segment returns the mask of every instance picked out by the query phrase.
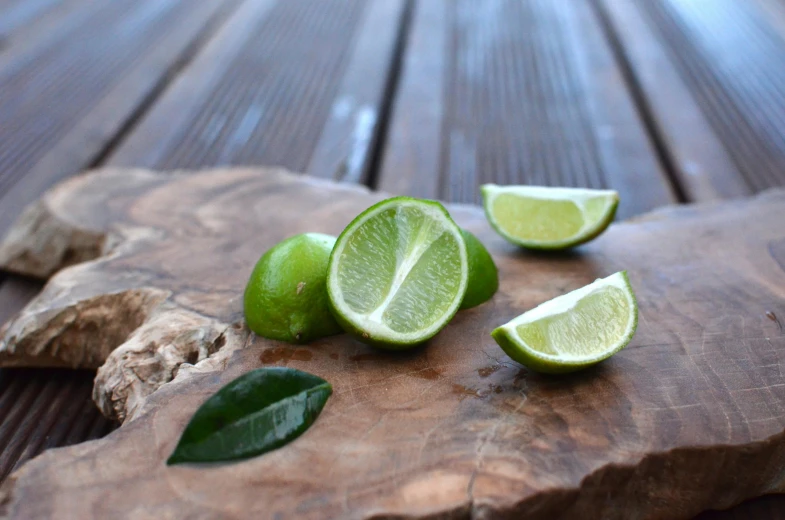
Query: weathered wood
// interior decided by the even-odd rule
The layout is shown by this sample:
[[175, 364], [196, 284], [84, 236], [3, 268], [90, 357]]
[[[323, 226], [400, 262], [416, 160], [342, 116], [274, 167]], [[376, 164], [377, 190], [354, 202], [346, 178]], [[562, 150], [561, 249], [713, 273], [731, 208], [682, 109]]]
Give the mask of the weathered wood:
[[277, 1], [263, 0], [244, 4], [143, 119], [138, 127], [108, 160], [109, 165], [169, 169], [227, 165], [277, 165], [319, 176], [359, 182], [367, 176], [369, 153], [379, 125], [378, 117], [404, 4], [404, 0], [328, 0], [317, 2], [306, 0]]
[[416, 4], [398, 92], [378, 186], [385, 191], [457, 202], [479, 202], [478, 185], [488, 182], [504, 184], [538, 184], [618, 189], [623, 195], [619, 215], [625, 217], [674, 201], [674, 195], [599, 23], [587, 1], [557, 2], [542, 0], [502, 3], [438, 0]]
[[[168, 177], [143, 171], [108, 170], [64, 183], [41, 203], [53, 218], [94, 234], [106, 233], [105, 257], [58, 272], [43, 292], [2, 334], [3, 362], [23, 359], [39, 347], [53, 363], [109, 357], [98, 373], [96, 394], [105, 411], [127, 417], [124, 426], [104, 439], [43, 454], [12, 475], [1, 490], [6, 515], [19, 518], [144, 516], [369, 517], [624, 518], [633, 510], [641, 518], [685, 518], [709, 507], [727, 507], [753, 495], [785, 490], [781, 469], [785, 460], [785, 390], [781, 376], [785, 358], [785, 233], [779, 224], [785, 217], [785, 191], [722, 205], [670, 208], [610, 229], [596, 241], [569, 255], [523, 254], [492, 233], [478, 207], [452, 206], [453, 216], [487, 243], [500, 269], [501, 289], [491, 302], [460, 314], [427, 347], [406, 353], [381, 353], [342, 335], [298, 347], [251, 337], [242, 325], [240, 294], [257, 255], [285, 236], [304, 231], [337, 233], [354, 215], [384, 195], [273, 171], [246, 169]], [[163, 464], [192, 412], [218, 387], [251, 368], [271, 364], [295, 366], [331, 380], [336, 391], [315, 426], [293, 444], [270, 454], [241, 463], [203, 467], [168, 467]], [[488, 335], [490, 329], [538, 303], [620, 269], [628, 269], [640, 303], [640, 328], [629, 347], [599, 367], [566, 378], [538, 376], [509, 361]], [[100, 352], [90, 357], [77, 351], [97, 345]], [[139, 325], [121, 330], [114, 322]]]
[[381, 144], [376, 142], [380, 128], [386, 123], [380, 120], [383, 106], [386, 101], [385, 96], [394, 94], [385, 90], [390, 79], [396, 46], [403, 21], [405, 1], [376, 0], [366, 8], [342, 83], [332, 104], [329, 117], [325, 124], [320, 138], [304, 172], [314, 176], [345, 182], [367, 183], [369, 179], [370, 160], [374, 148]]
[[87, 4], [62, 19], [59, 26], [56, 19], [42, 38], [25, 42], [0, 55], [0, 220], [0, 235], [4, 234], [10, 224], [27, 204], [35, 200], [52, 184], [87, 167], [105, 151], [112, 138], [134, 117], [136, 110], [165, 83], [167, 77], [179, 60], [184, 59], [207, 27], [236, 5], [236, 1], [205, 0], [172, 2], [126, 0], [114, 2], [100, 2], [98, 6]]
[[93, 373], [82, 371], [46, 369], [3, 369], [0, 373], [0, 444], [3, 448], [0, 452], [0, 481], [23, 462], [49, 448], [57, 447], [100, 437], [112, 430], [116, 425], [102, 416], [92, 403], [91, 396]]
[[673, 166], [685, 193], [691, 201], [704, 201], [748, 195], [751, 191], [740, 172], [734, 164], [697, 101], [681, 77], [663, 43], [653, 31], [633, 2], [594, 0], [599, 10], [609, 23], [625, 58], [629, 62], [636, 80], [650, 108], [650, 113], [665, 145]]
[[747, 501], [729, 510], [717, 511], [707, 511], [697, 516], [694, 520], [748, 520], [752, 519], [759, 520], [785, 520], [785, 496], [781, 495], [768, 495]]
[[[711, 197], [739, 195], [785, 184], [785, 38], [785, 13], [780, 2], [731, 0], [704, 0], [693, 2], [678, 0], [637, 0], [626, 2], [599, 0], [598, 4], [604, 5], [646, 95], [654, 109], [653, 113], [664, 137], [675, 149], [673, 154], [686, 187], [699, 195]], [[732, 166], [725, 166], [712, 157], [717, 149], [717, 140], [731, 160]], [[733, 167], [740, 173], [741, 182], [734, 178]], [[693, 100], [701, 110], [697, 112], [690, 107]], [[713, 131], [706, 132], [706, 121]]]

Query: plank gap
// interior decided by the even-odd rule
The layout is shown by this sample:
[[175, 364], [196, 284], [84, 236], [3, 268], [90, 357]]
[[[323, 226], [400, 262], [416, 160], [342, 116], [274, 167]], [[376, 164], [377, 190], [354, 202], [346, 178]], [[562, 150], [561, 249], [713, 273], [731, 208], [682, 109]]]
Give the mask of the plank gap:
[[377, 190], [386, 144], [388, 131], [392, 118], [395, 100], [399, 90], [404, 57], [407, 49], [411, 33], [411, 24], [416, 0], [406, 0], [394, 47], [390, 69], [382, 97], [382, 101], [379, 111], [379, 119], [374, 132], [369, 151], [370, 157], [368, 165], [367, 184], [372, 190]]
[[208, 20], [192, 41], [184, 48], [180, 56], [176, 58], [145, 97], [141, 101], [137, 107], [131, 111], [127, 118], [119, 127], [116, 134], [109, 139], [88, 164], [86, 168], [90, 169], [102, 166], [113, 152], [121, 146], [127, 138], [137, 127], [150, 108], [156, 103], [182, 71], [198, 56], [201, 51], [242, 3], [225, 2]]
[[681, 181], [678, 173], [677, 162], [667, 145], [664, 133], [653, 114], [653, 110], [645, 93], [628, 55], [604, 6], [597, 0], [590, 0], [589, 4], [595, 12], [600, 23], [601, 29], [608, 43], [615, 61], [620, 71], [647, 134], [653, 145], [657, 159], [673, 190], [676, 200], [680, 203], [691, 202]]

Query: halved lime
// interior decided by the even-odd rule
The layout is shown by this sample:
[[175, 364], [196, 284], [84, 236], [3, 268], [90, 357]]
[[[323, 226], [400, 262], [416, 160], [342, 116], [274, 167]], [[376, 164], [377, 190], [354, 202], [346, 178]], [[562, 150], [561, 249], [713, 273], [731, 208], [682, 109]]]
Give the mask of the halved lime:
[[460, 308], [462, 310], [474, 307], [487, 301], [494, 295], [498, 288], [498, 271], [490, 254], [480, 240], [469, 231], [461, 229], [466, 243], [469, 262], [469, 275], [467, 289]]
[[487, 218], [496, 231], [503, 237], [514, 244], [531, 249], [561, 249], [578, 245], [594, 238], [603, 232], [613, 220], [619, 201], [618, 192], [610, 190], [597, 190], [574, 188], [558, 188], [534, 186], [502, 186], [487, 184], [481, 187]]
[[453, 221], [443, 206], [436, 202], [397, 196], [378, 203], [356, 217], [339, 236], [331, 254], [327, 279], [327, 288], [332, 311], [343, 328], [369, 344], [390, 349], [405, 349], [430, 339], [446, 325], [461, 305], [468, 283], [468, 258], [466, 245], [460, 229]]
[[588, 367], [608, 358], [626, 346], [633, 336], [637, 326], [637, 303], [626, 273], [623, 271], [548, 301], [521, 315], [493, 331], [492, 336], [505, 352], [514, 360], [536, 371], [548, 373], [566, 373]]

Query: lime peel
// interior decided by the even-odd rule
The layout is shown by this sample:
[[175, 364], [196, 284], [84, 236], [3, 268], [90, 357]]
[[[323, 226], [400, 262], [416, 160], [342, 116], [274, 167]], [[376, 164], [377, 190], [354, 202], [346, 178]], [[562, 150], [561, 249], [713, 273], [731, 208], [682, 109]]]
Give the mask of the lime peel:
[[287, 238], [264, 253], [252, 271], [243, 296], [243, 309], [248, 327], [259, 336], [271, 339], [293, 343], [304, 343], [343, 332], [331, 313], [325, 288], [329, 256], [335, 241], [334, 237], [318, 233], [304, 233]]

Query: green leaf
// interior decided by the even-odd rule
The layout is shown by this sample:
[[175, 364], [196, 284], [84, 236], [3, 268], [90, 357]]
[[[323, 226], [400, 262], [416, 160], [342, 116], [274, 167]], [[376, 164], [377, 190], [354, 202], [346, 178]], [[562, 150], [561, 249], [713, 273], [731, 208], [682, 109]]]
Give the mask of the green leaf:
[[189, 462], [215, 462], [242, 459], [262, 454], [278, 448], [295, 439], [310, 427], [318, 416], [332, 392], [331, 384], [318, 377], [295, 369], [280, 367], [269, 367], [254, 370], [232, 381], [207, 400], [196, 412], [184, 431], [176, 448], [167, 461], [168, 465]]

